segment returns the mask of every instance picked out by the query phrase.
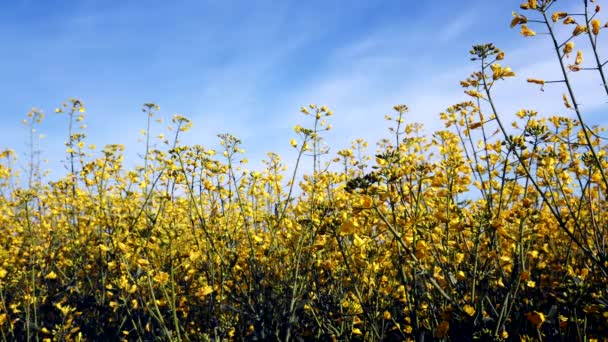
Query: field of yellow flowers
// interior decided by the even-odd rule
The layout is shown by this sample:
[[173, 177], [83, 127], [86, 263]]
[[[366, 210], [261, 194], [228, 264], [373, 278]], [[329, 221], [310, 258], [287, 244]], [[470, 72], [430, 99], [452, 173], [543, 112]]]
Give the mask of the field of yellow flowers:
[[[323, 142], [333, 112], [325, 106], [309, 105], [300, 109], [310, 120], [308, 127], [297, 126], [291, 143], [298, 155], [296, 165], [285, 165], [277, 154], [269, 153], [261, 171], [243, 170], [241, 140], [229, 134], [219, 135], [223, 151], [179, 144], [178, 139], [192, 124], [183, 116], [173, 117], [173, 134], [160, 149], [147, 142], [142, 166], [129, 170], [123, 166], [122, 145], [108, 145], [94, 158], [88, 157], [84, 130], [77, 128], [86, 113], [82, 102], [73, 98], [56, 111], [67, 117], [70, 131], [66, 145], [69, 174], [58, 180], [45, 183], [32, 150], [29, 170], [18, 185], [13, 151], [0, 152], [0, 340], [5, 341], [85, 341], [327, 340], [331, 341], [418, 340], [603, 340], [608, 336], [608, 172], [607, 145], [601, 129], [588, 126], [571, 86], [579, 71], [598, 72], [604, 78], [598, 43], [600, 6], [586, 0], [577, 15], [557, 11], [550, 0], [528, 0], [510, 23], [525, 36], [535, 36], [534, 28], [549, 32], [562, 73], [553, 80], [527, 79], [530, 83], [564, 88], [563, 100], [569, 116], [544, 117], [532, 110], [521, 109], [516, 122], [504, 123], [492, 98], [493, 87], [516, 73], [503, 65], [506, 54], [491, 44], [475, 45], [470, 52], [478, 69], [460, 83], [471, 100], [450, 106], [440, 116], [447, 129], [425, 136], [421, 126], [407, 121], [408, 106], [398, 104], [389, 120], [391, 134], [371, 153], [365, 140], [355, 140], [350, 148], [328, 157]], [[589, 42], [593, 56], [584, 61], [574, 42]], [[42, 112], [31, 111], [25, 121], [34, 129], [43, 119]], [[558, 43], [554, 30], [574, 30], [569, 40]], [[150, 103], [143, 106], [149, 124], [159, 107]], [[296, 170], [306, 163], [312, 171], [298, 178]]]

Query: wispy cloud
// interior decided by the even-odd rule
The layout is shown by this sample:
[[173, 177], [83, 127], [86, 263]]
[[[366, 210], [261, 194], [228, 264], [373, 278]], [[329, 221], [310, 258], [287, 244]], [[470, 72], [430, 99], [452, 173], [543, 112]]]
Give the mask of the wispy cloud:
[[[422, 122], [429, 132], [442, 128], [437, 114], [451, 104], [467, 99], [458, 83], [477, 67], [469, 61], [468, 49], [475, 43], [492, 41], [508, 50], [504, 65], [510, 65], [519, 76], [496, 86], [496, 100], [502, 114], [510, 115], [520, 108], [536, 108], [544, 114], [563, 113], [562, 85], [547, 86], [544, 92], [524, 81], [526, 77], [550, 78], [556, 71], [557, 65], [541, 35], [526, 41], [507, 27], [513, 5], [500, 2], [493, 6], [474, 0], [437, 6], [430, 3], [404, 4], [400, 1], [346, 3], [321, 1], [299, 2], [181, 1], [170, 3], [155, 1], [146, 8], [130, 2], [113, 3], [92, 1], [68, 2], [56, 8], [36, 7], [35, 19], [21, 23], [11, 18], [25, 15], [35, 5], [26, 3], [10, 8], [14, 15], [1, 14], [0, 36], [12, 50], [0, 70], [7, 78], [0, 91], [12, 96], [1, 114], [6, 134], [0, 138], [0, 146], [13, 146], [23, 137], [19, 119], [32, 105], [50, 111], [68, 96], [80, 96], [88, 106], [89, 140], [100, 146], [106, 143], [125, 143], [130, 159], [137, 161], [139, 131], [146, 123], [140, 109], [143, 102], [157, 102], [163, 107], [159, 115], [168, 120], [174, 112], [193, 118], [195, 128], [181, 140], [185, 143], [217, 147], [217, 132], [231, 132], [242, 139], [250, 160], [255, 164], [269, 151], [279, 152], [290, 163], [296, 155], [288, 142], [294, 135], [291, 127], [304, 121], [297, 108], [310, 102], [328, 105], [337, 114], [329, 119], [335, 128], [326, 135], [333, 152], [348, 145], [352, 139], [363, 137], [372, 143], [388, 135], [384, 114], [390, 113], [394, 104], [407, 104], [412, 111], [406, 116], [409, 122]], [[595, 76], [583, 72], [573, 75], [583, 108], [594, 113], [604, 108], [604, 98]], [[59, 160], [63, 154], [66, 130], [63, 118], [52, 115], [41, 130], [49, 136], [45, 146], [49, 159]], [[167, 131], [162, 126], [156, 125], [153, 134]]]

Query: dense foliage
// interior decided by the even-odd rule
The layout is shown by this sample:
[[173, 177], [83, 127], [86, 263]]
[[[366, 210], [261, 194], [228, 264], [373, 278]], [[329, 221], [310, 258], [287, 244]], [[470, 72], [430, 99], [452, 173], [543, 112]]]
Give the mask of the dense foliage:
[[[523, 36], [533, 36], [532, 23], [555, 39], [554, 30], [572, 25], [572, 37], [554, 48], [563, 72], [555, 81], [527, 80], [542, 86], [564, 87], [563, 104], [570, 115], [543, 117], [532, 110], [521, 110], [511, 127], [503, 122], [492, 99], [492, 88], [516, 73], [498, 63], [506, 54], [491, 44], [477, 45], [470, 52], [479, 69], [461, 83], [472, 100], [453, 105], [440, 115], [447, 129], [425, 136], [420, 125], [408, 122], [406, 105], [395, 106], [389, 135], [371, 155], [364, 140], [355, 140], [351, 147], [330, 156], [323, 142], [332, 112], [327, 107], [311, 105], [300, 109], [311, 121], [308, 127], [296, 126], [292, 144], [298, 155], [296, 165], [285, 165], [278, 155], [270, 153], [261, 171], [247, 171], [239, 139], [229, 134], [220, 135], [223, 151], [179, 144], [178, 136], [190, 127], [190, 121], [181, 115], [173, 117], [173, 138], [160, 137], [158, 149], [150, 139], [151, 121], [159, 108], [153, 104], [143, 105], [147, 120], [144, 166], [125, 170], [121, 145], [107, 145], [96, 158], [87, 156], [95, 146], [86, 146], [84, 130], [77, 127], [86, 114], [82, 102], [73, 98], [56, 111], [68, 116], [67, 176], [53, 182], [42, 182], [34, 133], [44, 115], [32, 110], [25, 122], [32, 129], [29, 173], [18, 182], [11, 150], [2, 152], [0, 168], [0, 339], [5, 340], [269, 340], [478, 340], [590, 340], [608, 337], [608, 216], [607, 145], [599, 129], [587, 127], [571, 86], [577, 72], [603, 72], [596, 44], [602, 26], [597, 18], [600, 8], [587, 2], [577, 17], [553, 9], [551, 0], [529, 1], [520, 6], [536, 19], [515, 13], [512, 26], [520, 26]], [[588, 40], [594, 57], [584, 65], [581, 52], [569, 60], [576, 39]], [[303, 162], [311, 166], [308, 174], [297, 176]]]

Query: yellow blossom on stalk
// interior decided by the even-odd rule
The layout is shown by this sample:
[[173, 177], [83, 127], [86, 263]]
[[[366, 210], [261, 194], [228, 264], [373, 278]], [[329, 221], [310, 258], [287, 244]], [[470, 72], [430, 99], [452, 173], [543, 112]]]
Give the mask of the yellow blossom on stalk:
[[362, 196], [360, 200], [360, 204], [361, 208], [371, 208], [373, 204], [373, 199], [369, 196]]
[[356, 247], [360, 248], [364, 246], [365, 245], [365, 241], [360, 237], [359, 236], [359, 235], [355, 233], [353, 236], [353, 245]]
[[537, 5], [537, 0], [528, 0], [527, 2], [528, 8], [533, 9], [537, 9], [538, 3]]
[[564, 18], [568, 15], [567, 12], [561, 12], [557, 11], [559, 12], [554, 12], [552, 15], [552, 20], [553, 22], [557, 22], [559, 19], [563, 19]]
[[583, 55], [581, 50], [578, 50], [577, 53], [575, 61], [575, 65], [580, 65], [582, 63], [583, 59]]
[[168, 282], [170, 277], [168, 273], [164, 272], [160, 271], [162, 272], [159, 272], [153, 277], [154, 281], [160, 284], [160, 285], [164, 285]]
[[196, 295], [200, 298], [203, 298], [214, 292], [213, 288], [211, 286], [207, 285], [202, 287], [197, 291]]
[[259, 244], [263, 243], [264, 239], [258, 235], [253, 235], [252, 237], [255, 242]]
[[508, 67], [502, 68], [499, 63], [495, 63], [490, 66], [493, 72], [493, 78], [494, 80], [501, 79], [505, 77], [511, 77], [515, 76], [515, 73]]
[[592, 32], [594, 35], [598, 35], [601, 27], [601, 24], [599, 20], [597, 19], [593, 19], [591, 22]]
[[572, 107], [572, 105], [570, 103], [566, 94], [563, 94], [562, 99], [563, 97], [564, 104], [566, 108], [571, 109]]
[[545, 321], [545, 317], [543, 313], [542, 312], [532, 311], [533, 312], [526, 313], [525, 316], [536, 328], [540, 328], [540, 327], [543, 323]]
[[566, 57], [569, 57], [569, 55], [573, 50], [575, 45], [574, 42], [567, 42], [564, 46], [563, 51]]
[[536, 34], [536, 32], [530, 29], [529, 29], [527, 25], [521, 25], [521, 29], [520, 32], [523, 36], [528, 37], [535, 36]]
[[502, 330], [501, 334], [501, 338], [504, 340], [506, 340], [509, 336], [508, 332], [506, 330]]
[[479, 92], [475, 90], [468, 90], [463, 92], [468, 95], [476, 98], [485, 99], [485, 97]]
[[64, 306], [60, 303], [56, 303], [54, 306], [65, 316], [66, 316], [71, 312], [76, 310], [76, 309], [71, 307], [68, 305]]
[[150, 265], [150, 262], [146, 259], [142, 258], [138, 258], [140, 259], [137, 259], [137, 264], [142, 267], [145, 267]]
[[577, 25], [573, 31], [572, 35], [575, 36], [577, 36], [583, 33], [587, 32], [587, 26], [585, 25]]
[[296, 146], [297, 148], [297, 140], [295, 139], [291, 139], [290, 144], [291, 146], [295, 148]]
[[576, 24], [576, 22], [574, 18], [570, 16], [568, 16], [568, 17], [564, 19], [563, 23], [567, 25], [568, 24]]
[[472, 306], [467, 304], [467, 305], [464, 306], [463, 309], [468, 315], [472, 317], [475, 314], [476, 310]]
[[532, 83], [540, 85], [544, 85], [545, 83], [545, 81], [541, 79], [529, 78], [527, 80], [528, 83]]
[[528, 22], [527, 17], [518, 14], [514, 12], [512, 14], [514, 18], [512, 20], [510, 24], [511, 29], [512, 28], [519, 24], [524, 24]]
[[341, 225], [339, 230], [340, 234], [344, 235], [353, 234], [358, 226], [351, 220], [347, 220]]
[[483, 126], [483, 123], [481, 122], [475, 122], [470, 124], [469, 129], [473, 130], [479, 128]]
[[422, 240], [418, 240], [416, 243], [416, 251], [415, 253], [417, 258], [421, 259], [426, 257], [428, 253], [429, 247], [426, 241]]

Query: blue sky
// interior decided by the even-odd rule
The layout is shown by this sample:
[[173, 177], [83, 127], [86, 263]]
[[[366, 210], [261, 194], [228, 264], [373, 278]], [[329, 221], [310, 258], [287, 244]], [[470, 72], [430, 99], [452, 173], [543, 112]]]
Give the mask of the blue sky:
[[[128, 148], [126, 154], [131, 163], [138, 163], [137, 155], [144, 148], [137, 140], [146, 120], [140, 106], [153, 101], [161, 106], [160, 116], [168, 119], [175, 112], [193, 119], [194, 127], [181, 141], [217, 148], [217, 133], [229, 132], [242, 139], [253, 168], [270, 151], [277, 152], [289, 163], [296, 156], [288, 141], [294, 136], [292, 126], [306, 122], [297, 109], [308, 103], [326, 104], [336, 113], [330, 120], [335, 129], [326, 137], [334, 152], [360, 137], [368, 139], [371, 145], [381, 137], [387, 137], [387, 124], [383, 118], [395, 104], [407, 104], [411, 110], [407, 120], [423, 122], [429, 131], [441, 129], [437, 113], [451, 104], [467, 99], [458, 83], [476, 68], [467, 53], [472, 44], [493, 42], [508, 53], [505, 62], [520, 76], [497, 89], [498, 103], [507, 115], [523, 107], [539, 109], [547, 114], [564, 113], [560, 98], [564, 89], [549, 89], [542, 93], [524, 81], [526, 77], [541, 77], [553, 74], [558, 70], [555, 58], [547, 49], [548, 37], [524, 38], [509, 28], [512, 10], [518, 10], [519, 1], [422, 1], [350, 1], [342, 0], [284, 1], [178, 0], [174, 1], [52, 0], [0, 1], [0, 36], [4, 51], [0, 68], [0, 118], [1, 122], [0, 149], [9, 147], [23, 153], [28, 131], [20, 122], [32, 107], [42, 109], [47, 117], [39, 131], [47, 136], [42, 143], [43, 155], [51, 161], [48, 167], [59, 175], [67, 132], [66, 120], [52, 111], [69, 97], [81, 98], [87, 109], [88, 141], [100, 147], [107, 143], [123, 143]], [[582, 101], [599, 122], [598, 110], [604, 108], [605, 98], [598, 99], [598, 81], [592, 77], [581, 76]], [[167, 133], [163, 125], [155, 125], [152, 134]]]

